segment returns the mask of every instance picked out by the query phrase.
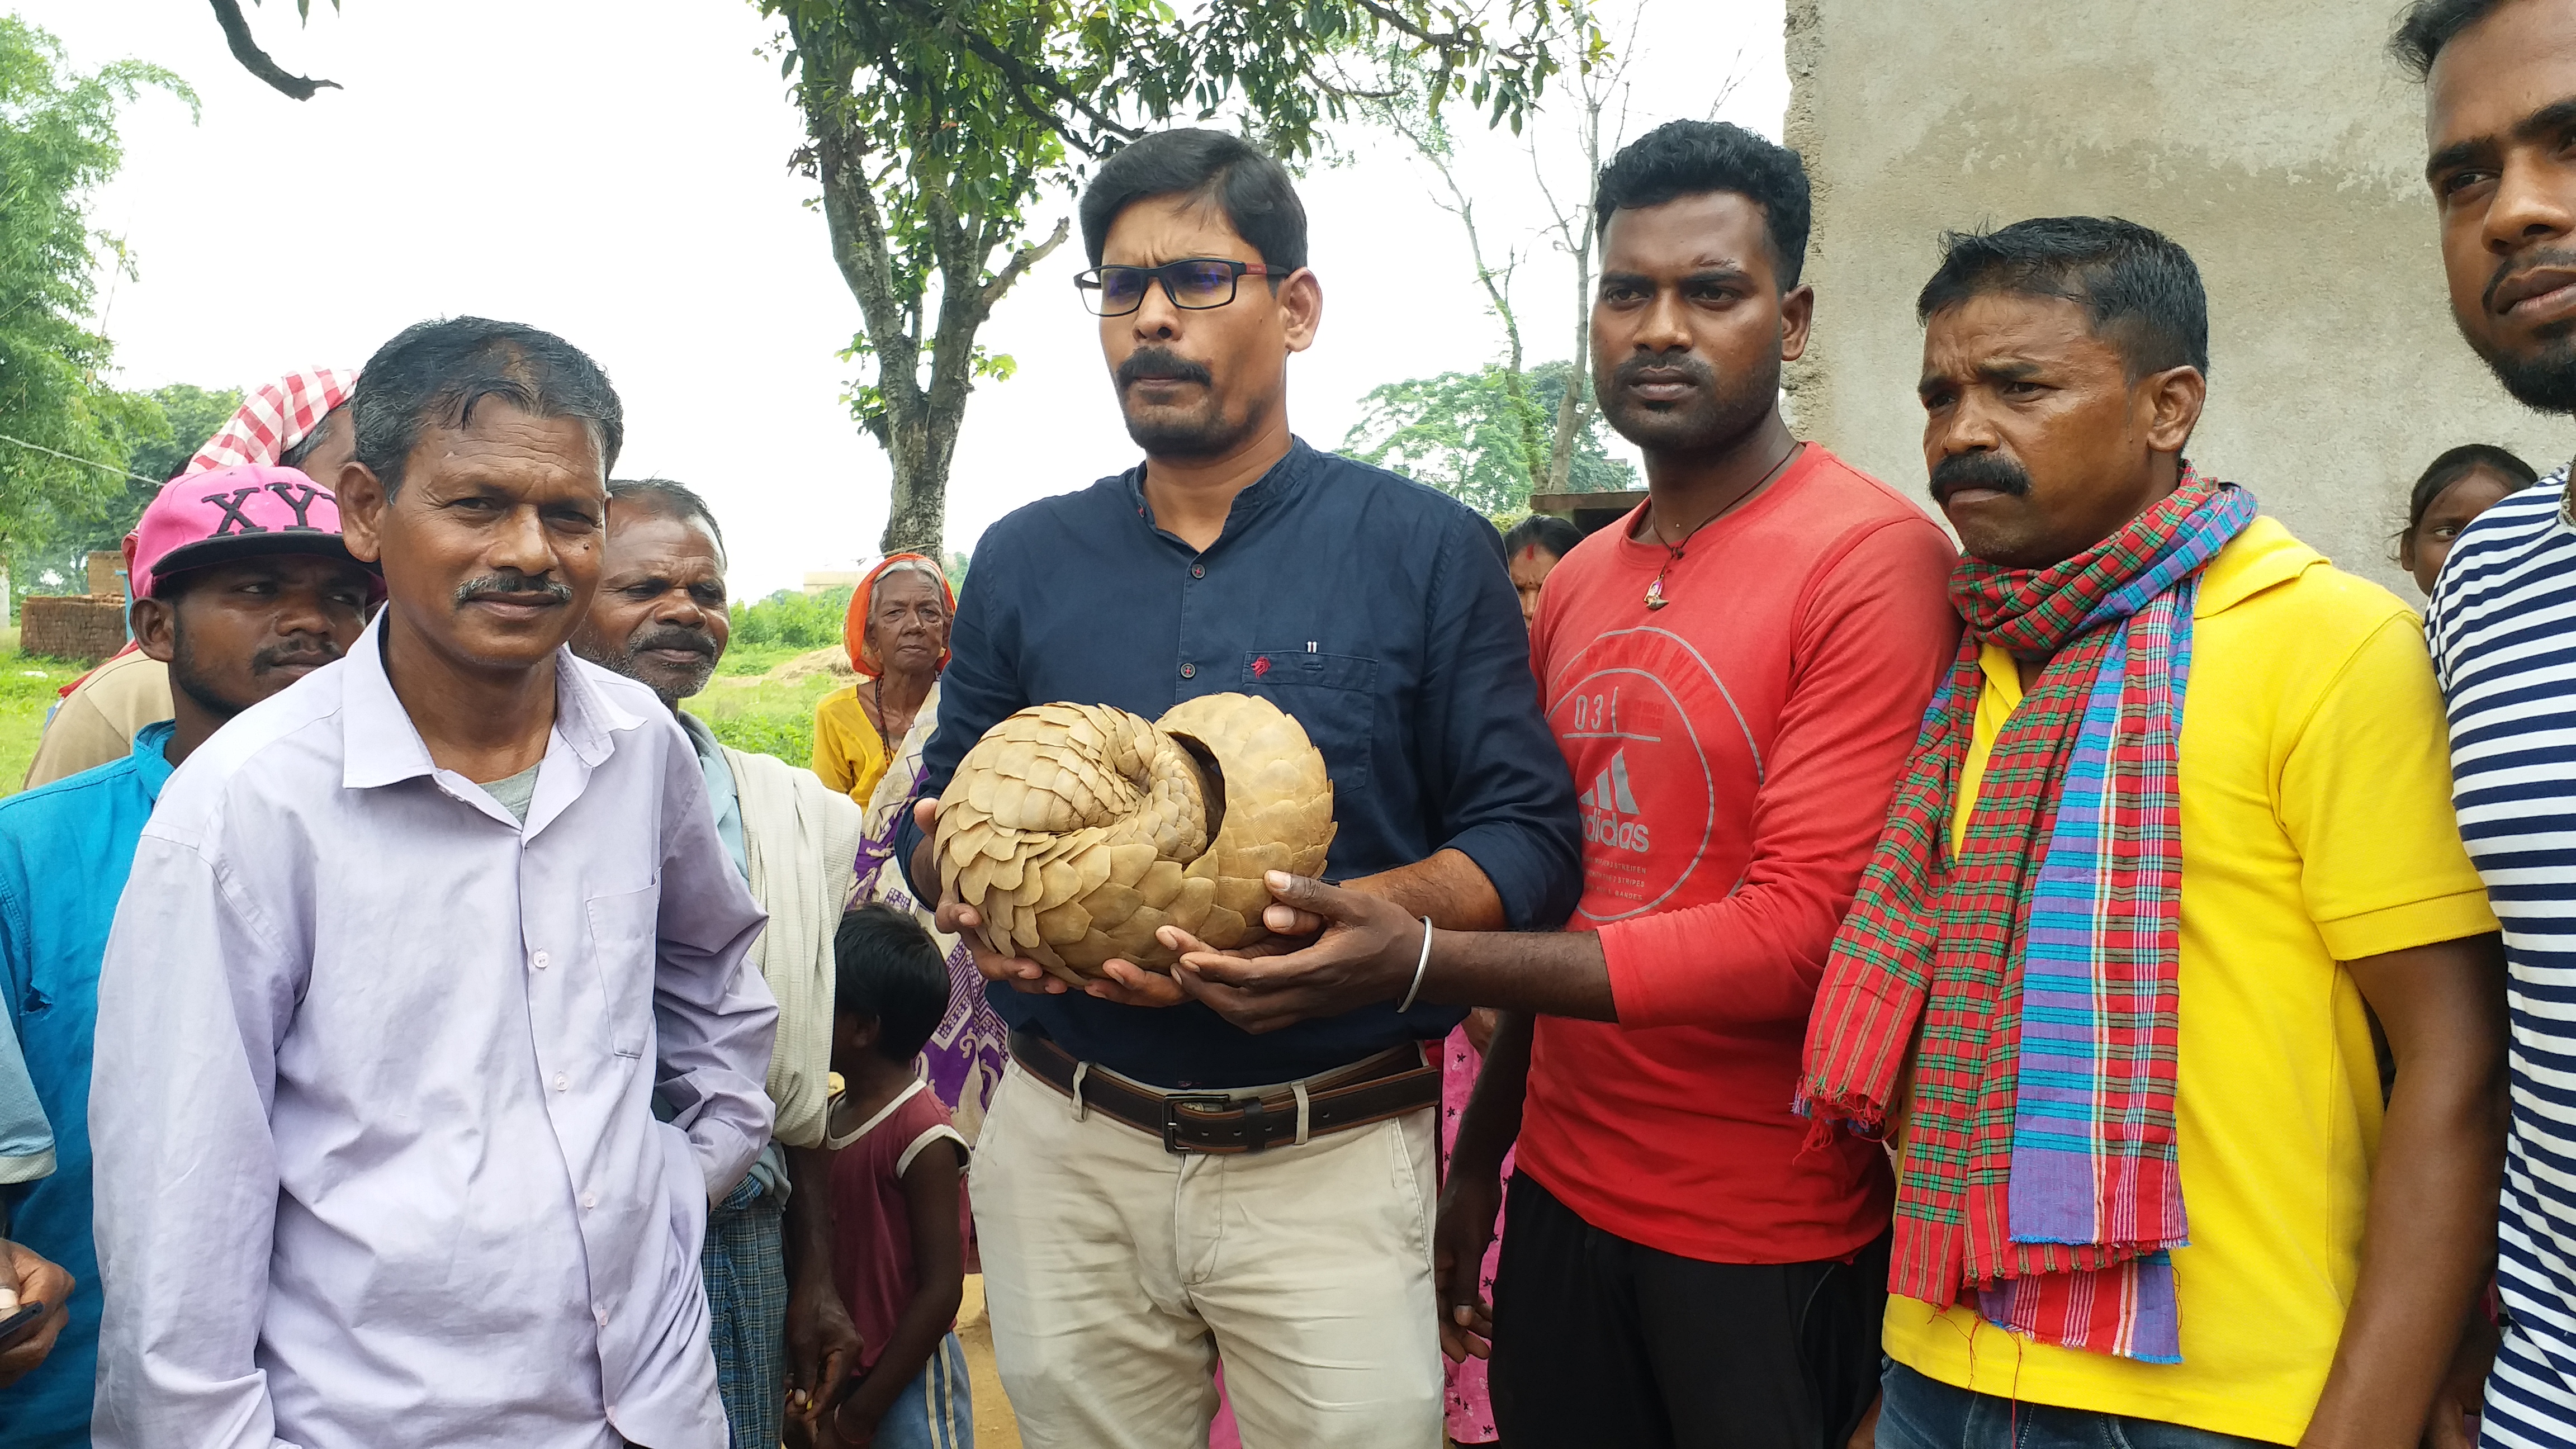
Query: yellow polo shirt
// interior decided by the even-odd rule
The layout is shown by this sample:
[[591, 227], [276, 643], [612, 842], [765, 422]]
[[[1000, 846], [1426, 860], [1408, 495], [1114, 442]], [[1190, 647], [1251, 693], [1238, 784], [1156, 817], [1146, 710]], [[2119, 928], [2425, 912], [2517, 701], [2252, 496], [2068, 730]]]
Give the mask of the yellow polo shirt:
[[[2191, 1244], [2174, 1252], [2182, 1362], [2163, 1366], [2030, 1342], [1985, 1323], [1969, 1305], [1941, 1311], [1913, 1298], [1889, 1298], [1884, 1341], [1888, 1355], [1937, 1381], [2022, 1401], [2131, 1416], [2289, 1445], [2301, 1436], [2320, 1396], [2357, 1278], [2364, 1217], [2383, 1110], [2364, 1005], [2341, 962], [2498, 929], [2452, 815], [2444, 713], [2416, 616], [2384, 589], [2342, 572], [2265, 516], [2232, 541], [2203, 573], [2178, 759], [2182, 855], [2177, 1100], [2179, 1165]], [[1992, 743], [2023, 694], [2011, 656], [1991, 647], [1961, 794], [1974, 799]], [[1954, 811], [1954, 845], [1967, 823]]]

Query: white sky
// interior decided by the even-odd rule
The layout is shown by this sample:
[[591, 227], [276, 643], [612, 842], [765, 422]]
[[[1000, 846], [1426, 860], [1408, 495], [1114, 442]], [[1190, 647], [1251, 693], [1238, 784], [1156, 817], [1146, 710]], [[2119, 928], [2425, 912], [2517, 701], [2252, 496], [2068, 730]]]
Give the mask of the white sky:
[[[748, 0], [348, 0], [299, 29], [290, 0], [245, 7], [262, 42], [286, 69], [343, 83], [298, 104], [238, 69], [204, 0], [22, 0], [18, 13], [62, 39], [81, 69], [130, 56], [162, 65], [192, 83], [204, 103], [200, 123], [168, 98], [148, 97], [124, 118], [125, 169], [97, 195], [94, 223], [126, 239], [141, 273], [101, 289], [121, 386], [257, 384], [299, 365], [357, 365], [398, 328], [429, 316], [475, 312], [555, 330], [600, 360], [623, 394], [629, 431], [619, 474], [672, 476], [704, 490], [727, 528], [736, 596], [750, 598], [874, 556], [886, 513], [887, 465], [839, 401], [857, 367], [838, 360], [859, 315], [831, 260], [812, 184], [785, 170], [803, 127], [774, 60], [754, 53], [773, 33]], [[1328, 306], [1319, 344], [1292, 367], [1292, 420], [1312, 443], [1337, 446], [1376, 384], [1482, 365], [1502, 349], [1456, 222], [1434, 206], [1403, 142], [1344, 133], [1357, 164], [1314, 172], [1301, 184]], [[1012, 381], [982, 384], [969, 407], [952, 475], [946, 541], [963, 550], [1003, 512], [1132, 464], [1088, 318], [1067, 279], [1082, 266], [1078, 233], [1003, 302], [981, 340], [1020, 363]], [[1780, 0], [1643, 0], [1627, 135], [1674, 116], [1704, 116], [1732, 73], [1741, 81], [1718, 115], [1778, 137], [1787, 98]], [[1517, 288], [1533, 363], [1566, 354], [1572, 325], [1572, 266], [1537, 237], [1545, 215], [1521, 142], [1462, 117], [1462, 152], [1489, 247], [1529, 251]], [[1562, 106], [1532, 126], [1560, 198], [1586, 188]], [[1613, 36], [1624, 36], [1641, 0], [1597, 0]], [[1032, 228], [1041, 236], [1071, 204], [1061, 193], [1041, 201]]]

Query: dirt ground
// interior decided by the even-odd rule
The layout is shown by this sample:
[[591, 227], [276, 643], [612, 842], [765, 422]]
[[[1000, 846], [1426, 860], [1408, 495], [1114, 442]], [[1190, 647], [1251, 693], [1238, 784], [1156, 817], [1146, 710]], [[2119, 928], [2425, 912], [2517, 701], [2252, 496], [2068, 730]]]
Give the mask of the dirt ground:
[[1021, 1440], [1014, 1416], [1004, 1394], [995, 1368], [990, 1326], [985, 1314], [981, 1275], [969, 1275], [965, 1280], [957, 1331], [967, 1358], [973, 1397], [974, 1428], [976, 1449], [1020, 1449]]

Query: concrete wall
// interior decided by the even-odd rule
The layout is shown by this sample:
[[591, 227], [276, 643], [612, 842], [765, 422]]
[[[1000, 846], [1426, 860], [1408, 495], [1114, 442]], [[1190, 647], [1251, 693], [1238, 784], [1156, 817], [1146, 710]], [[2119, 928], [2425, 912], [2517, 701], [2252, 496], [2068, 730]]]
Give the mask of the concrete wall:
[[1786, 131], [1815, 180], [1815, 227], [1807, 274], [1818, 292], [1814, 342], [1788, 382], [1799, 429], [1902, 489], [1922, 486], [1921, 414], [1912, 392], [1922, 356], [1912, 300], [1936, 264], [1939, 232], [2051, 214], [2117, 214], [2166, 232], [2192, 251], [2211, 302], [2211, 399], [2189, 455], [2204, 472], [2244, 484], [2294, 531], [2344, 566], [2417, 596], [2388, 558], [2408, 487], [2435, 453], [2464, 441], [2502, 442], [2546, 471], [2576, 450], [2576, 430], [2514, 405], [2461, 340], [2449, 317], [2423, 163], [2421, 92], [2382, 50], [2397, 0], [2018, 0], [1788, 0], [1787, 58], [1793, 90]]

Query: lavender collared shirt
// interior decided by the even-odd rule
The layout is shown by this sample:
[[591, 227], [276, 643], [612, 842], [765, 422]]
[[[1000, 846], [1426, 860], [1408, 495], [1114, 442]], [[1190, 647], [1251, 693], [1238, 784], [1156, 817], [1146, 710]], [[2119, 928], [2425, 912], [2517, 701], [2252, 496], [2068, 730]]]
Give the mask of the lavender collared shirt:
[[[740, 965], [764, 918], [719, 845], [696, 754], [649, 690], [558, 651], [557, 714], [524, 826], [479, 786], [435, 764], [383, 671], [378, 621], [347, 656], [230, 722], [175, 772], [144, 832], [103, 963], [91, 1108], [99, 1251], [106, 1294], [94, 1439], [104, 1449], [379, 1449], [390, 1445], [509, 1444], [515, 1449], [721, 1449], [725, 1442], [698, 1263], [707, 1207], [747, 1171], [772, 1125], [764, 1083], [777, 1010], [761, 975]], [[654, 1120], [657, 1085], [677, 1120]]]

